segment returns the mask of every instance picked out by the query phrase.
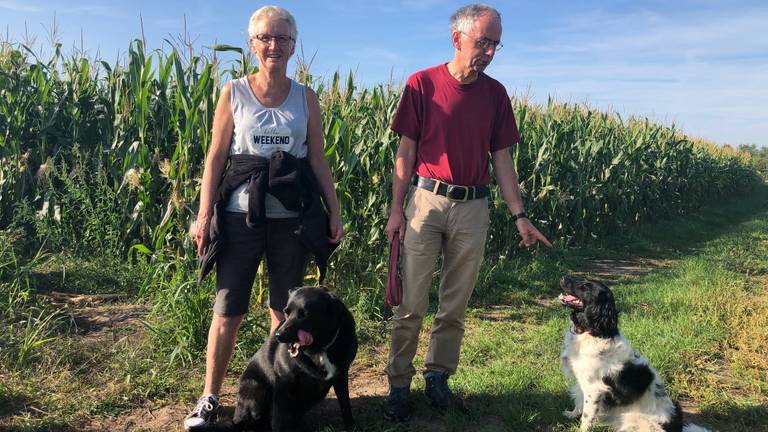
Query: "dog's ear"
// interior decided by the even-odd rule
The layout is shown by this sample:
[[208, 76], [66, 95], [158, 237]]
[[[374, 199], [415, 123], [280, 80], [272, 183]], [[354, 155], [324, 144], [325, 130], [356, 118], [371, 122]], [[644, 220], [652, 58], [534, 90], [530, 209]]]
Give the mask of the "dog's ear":
[[337, 317], [341, 316], [345, 308], [345, 306], [341, 300], [335, 295], [331, 295], [330, 300], [327, 305], [330, 316]]
[[570, 276], [566, 275], [561, 278], [560, 282], [560, 286], [564, 288], [573, 289], [574, 287], [584, 285], [588, 281], [585, 279], [580, 277], [574, 276]]
[[335, 317], [339, 326], [345, 329], [345, 331], [355, 332], [355, 323], [354, 318], [349, 310], [341, 299], [334, 295], [329, 305], [329, 311], [332, 315], [331, 316]]
[[612, 293], [607, 287], [601, 285], [593, 299], [586, 306], [585, 313], [589, 321], [589, 326], [595, 336], [608, 337], [612, 337], [618, 334], [618, 315]]

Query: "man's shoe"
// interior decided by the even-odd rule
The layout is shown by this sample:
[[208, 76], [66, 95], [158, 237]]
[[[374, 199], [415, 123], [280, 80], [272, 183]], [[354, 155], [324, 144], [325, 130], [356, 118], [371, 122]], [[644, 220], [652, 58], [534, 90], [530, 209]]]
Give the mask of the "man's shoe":
[[184, 429], [188, 431], [197, 431], [210, 425], [214, 418], [219, 408], [219, 401], [215, 395], [210, 394], [203, 396], [199, 399], [195, 408], [187, 417], [184, 422]]
[[426, 395], [430, 400], [434, 407], [442, 411], [452, 408], [457, 409], [462, 411], [466, 411], [462, 400], [455, 396], [448, 386], [447, 382], [449, 375], [445, 373], [431, 371], [424, 374], [426, 384], [425, 391]]
[[410, 387], [395, 387], [390, 385], [389, 394], [387, 398], [384, 411], [384, 415], [388, 420], [400, 422], [404, 422], [410, 419], [412, 411], [410, 400]]

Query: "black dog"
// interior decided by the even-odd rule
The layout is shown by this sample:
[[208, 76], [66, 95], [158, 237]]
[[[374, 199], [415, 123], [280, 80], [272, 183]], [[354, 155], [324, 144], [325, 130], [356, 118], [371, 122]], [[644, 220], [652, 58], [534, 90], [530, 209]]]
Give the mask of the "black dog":
[[237, 405], [233, 420], [234, 425], [241, 430], [270, 427], [273, 432], [299, 429], [301, 418], [309, 409], [324, 399], [332, 385], [338, 399], [345, 426], [348, 430], [354, 428], [348, 389], [348, 374], [350, 366], [357, 353], [357, 342], [354, 319], [342, 301], [322, 287], [302, 287], [292, 291], [284, 311], [286, 319], [269, 338], [250, 361], [240, 380]]

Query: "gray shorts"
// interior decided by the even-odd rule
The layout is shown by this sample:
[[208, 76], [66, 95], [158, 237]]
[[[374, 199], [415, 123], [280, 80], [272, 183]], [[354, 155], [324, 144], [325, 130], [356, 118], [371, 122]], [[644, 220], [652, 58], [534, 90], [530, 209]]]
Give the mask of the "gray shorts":
[[262, 256], [266, 255], [269, 284], [269, 308], [282, 312], [287, 302], [288, 290], [302, 285], [309, 253], [295, 232], [298, 225], [298, 218], [274, 219], [267, 219], [260, 225], [252, 229], [246, 226], [246, 213], [223, 212], [221, 221], [224, 243], [217, 259], [216, 296], [214, 311], [217, 315], [232, 316], [245, 314], [248, 310], [249, 301], [253, 284]]

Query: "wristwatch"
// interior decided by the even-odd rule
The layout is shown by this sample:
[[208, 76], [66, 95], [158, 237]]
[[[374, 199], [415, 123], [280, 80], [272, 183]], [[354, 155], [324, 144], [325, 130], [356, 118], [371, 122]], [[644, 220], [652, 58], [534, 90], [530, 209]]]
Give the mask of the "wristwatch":
[[516, 214], [514, 214], [512, 216], [512, 221], [514, 222], [518, 220], [518, 219], [525, 218], [527, 219], [528, 217], [527, 213], [524, 211]]

